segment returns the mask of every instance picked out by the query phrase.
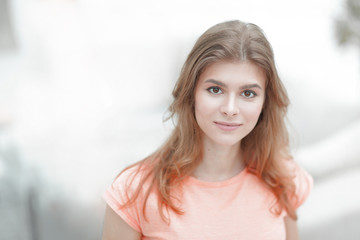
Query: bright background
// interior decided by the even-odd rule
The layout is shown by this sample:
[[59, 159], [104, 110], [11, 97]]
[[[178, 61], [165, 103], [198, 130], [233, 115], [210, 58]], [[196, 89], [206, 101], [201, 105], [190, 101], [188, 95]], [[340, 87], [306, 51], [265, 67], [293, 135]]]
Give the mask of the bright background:
[[239, 1], [179, 0], [175, 1], [63, 0], [0, 0], [0, 234], [0, 239], [41, 239], [100, 239], [104, 206], [101, 195], [122, 167], [146, 157], [160, 145], [171, 129], [171, 124], [161, 122], [171, 100], [171, 92], [185, 58], [198, 37], [212, 25], [227, 20], [238, 19], [259, 25], [265, 32], [274, 49], [278, 69], [289, 94], [292, 104], [289, 110], [289, 118], [293, 153], [296, 160], [314, 176], [315, 185], [311, 195], [299, 211], [299, 226], [302, 239], [354, 239], [360, 235], [360, 91], [360, 72], [359, 49], [354, 46], [339, 47], [336, 41], [334, 20], [344, 13], [344, 2], [340, 0], [296, 1], [275, 0]]

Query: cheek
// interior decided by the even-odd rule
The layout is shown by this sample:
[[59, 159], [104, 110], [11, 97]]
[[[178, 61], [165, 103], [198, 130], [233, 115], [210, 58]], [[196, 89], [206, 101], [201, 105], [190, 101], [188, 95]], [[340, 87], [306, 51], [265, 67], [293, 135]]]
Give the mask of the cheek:
[[204, 114], [205, 112], [206, 114], [206, 104], [204, 104], [203, 96], [202, 96], [198, 93], [196, 93], [195, 96], [195, 117], [198, 124], [199, 124], [199, 120], [201, 123], [201, 119]]
[[204, 117], [210, 115], [214, 112], [216, 103], [210, 98], [205, 94], [201, 93], [197, 93], [195, 97], [195, 115], [197, 119], [197, 120], [201, 120], [197, 118], [199, 118]]
[[256, 103], [258, 104], [250, 104], [243, 106], [242, 113], [243, 111], [243, 116], [248, 120], [246, 121], [252, 122], [256, 122], [258, 119], [261, 113], [262, 109], [262, 104], [260, 103]]

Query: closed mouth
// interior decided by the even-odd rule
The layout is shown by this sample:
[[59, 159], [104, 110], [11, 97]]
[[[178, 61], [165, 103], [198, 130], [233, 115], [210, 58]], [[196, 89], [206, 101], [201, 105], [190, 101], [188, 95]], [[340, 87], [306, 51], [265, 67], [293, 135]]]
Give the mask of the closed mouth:
[[235, 126], [233, 127], [237, 126], [240, 126], [242, 124], [237, 123], [233, 123], [223, 122], [219, 122], [215, 121], [214, 123], [219, 124], [217, 125], [230, 126]]

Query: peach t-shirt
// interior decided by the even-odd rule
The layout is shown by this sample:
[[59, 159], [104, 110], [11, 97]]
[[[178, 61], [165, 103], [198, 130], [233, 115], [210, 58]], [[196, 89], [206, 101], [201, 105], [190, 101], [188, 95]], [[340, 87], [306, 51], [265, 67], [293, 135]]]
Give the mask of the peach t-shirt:
[[[265, 240], [269, 239], [284, 240], [286, 235], [284, 222], [285, 210], [278, 216], [269, 211], [276, 198], [260, 179], [245, 169], [237, 175], [225, 181], [219, 182], [209, 182], [201, 181], [193, 177], [188, 177], [184, 180], [182, 188], [181, 209], [186, 213], [180, 216], [171, 211], [167, 212], [170, 219], [169, 225], [161, 219], [158, 210], [156, 193], [151, 193], [147, 203], [146, 214], [148, 221], [144, 219], [142, 212], [143, 198], [141, 194], [135, 204], [127, 208], [119, 208], [126, 198], [124, 190], [130, 175], [134, 167], [121, 174], [107, 190], [104, 194], [104, 198], [108, 205], [134, 229], [142, 234], [142, 239], [186, 240], [199, 239], [213, 240], [224, 239], [260, 239]], [[312, 187], [313, 179], [307, 172], [295, 163], [293, 169], [296, 177], [294, 179], [298, 201], [293, 203], [296, 209], [305, 201]], [[136, 184], [136, 178], [129, 190], [135, 190]]]

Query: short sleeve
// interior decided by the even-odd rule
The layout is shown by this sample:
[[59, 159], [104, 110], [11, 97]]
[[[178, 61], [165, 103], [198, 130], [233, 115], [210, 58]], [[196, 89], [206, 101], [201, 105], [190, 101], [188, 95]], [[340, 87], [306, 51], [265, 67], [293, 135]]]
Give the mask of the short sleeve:
[[133, 182], [129, 180], [134, 176], [132, 174], [134, 170], [132, 169], [128, 169], [120, 174], [114, 181], [107, 189], [103, 195], [105, 201], [118, 215], [136, 231], [141, 232], [140, 221], [140, 216], [141, 212], [140, 207], [140, 202], [138, 199], [134, 203], [130, 205], [125, 207], [120, 207], [127, 202], [129, 197], [133, 193], [136, 188], [136, 178]]
[[294, 162], [292, 162], [293, 164], [292, 169], [294, 174], [294, 178], [293, 180], [295, 184], [295, 192], [296, 198], [294, 198], [294, 200], [293, 205], [295, 209], [299, 208], [305, 201], [309, 195], [313, 187], [313, 179], [311, 175], [304, 169], [300, 166]]

